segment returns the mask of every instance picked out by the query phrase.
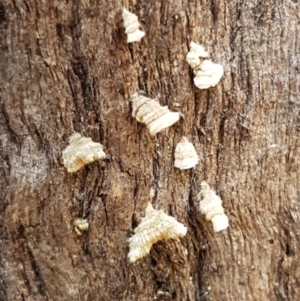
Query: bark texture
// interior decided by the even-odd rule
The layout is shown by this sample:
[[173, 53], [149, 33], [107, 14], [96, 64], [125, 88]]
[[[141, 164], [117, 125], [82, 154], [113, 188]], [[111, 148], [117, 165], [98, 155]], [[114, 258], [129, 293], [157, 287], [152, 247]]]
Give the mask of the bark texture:
[[[297, 0], [215, 0], [147, 1], [51, 0], [0, 0], [0, 234], [0, 301], [77, 300], [187, 300], [191, 301], [210, 300], [269, 300], [273, 301], [300, 300], [300, 229], [299, 181], [300, 77], [300, 48], [299, 29], [300, 7]], [[163, 210], [189, 227], [187, 237], [158, 243], [152, 248], [150, 255], [134, 264], [128, 263], [128, 238], [144, 214], [151, 188], [155, 189], [154, 208]], [[185, 117], [169, 129], [153, 137], [148, 134], [146, 127], [131, 117], [130, 94], [143, 89], [148, 97], [157, 98], [161, 104], [183, 113]], [[74, 130], [103, 144], [108, 157], [105, 161], [93, 163], [74, 174], [68, 174], [62, 163], [61, 154]], [[223, 65], [226, 71], [219, 85], [208, 90], [199, 90], [193, 86], [193, 74], [185, 60], [190, 40], [204, 44], [214, 61]], [[217, 234], [213, 233], [211, 224], [199, 213], [197, 197], [201, 180], [206, 180], [221, 197], [230, 222], [229, 229]], [[173, 167], [175, 145], [184, 134], [194, 144], [202, 161], [193, 170], [181, 171]], [[121, 17], [123, 4], [138, 16], [146, 35], [140, 43], [127, 44]], [[86, 218], [91, 226], [81, 237], [76, 235], [72, 223], [77, 217]]]

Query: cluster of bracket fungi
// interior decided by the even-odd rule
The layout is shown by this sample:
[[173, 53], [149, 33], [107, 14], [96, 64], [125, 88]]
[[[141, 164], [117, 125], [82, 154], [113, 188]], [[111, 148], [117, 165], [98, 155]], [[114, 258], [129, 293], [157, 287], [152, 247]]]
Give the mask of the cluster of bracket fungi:
[[[148, 254], [153, 244], [161, 240], [174, 239], [185, 236], [187, 232], [187, 228], [173, 217], [166, 214], [163, 211], [154, 209], [149, 202], [144, 217], [134, 231], [134, 235], [128, 239], [130, 250], [128, 256], [130, 262], [134, 262]], [[168, 106], [161, 106], [157, 100], [146, 97], [139, 92], [131, 94], [132, 111], [132, 115], [137, 121], [146, 125], [151, 135], [153, 136], [177, 122], [180, 118], [180, 113], [170, 111]], [[104, 159], [106, 155], [101, 144], [92, 141], [91, 138], [87, 138], [78, 133], [74, 133], [69, 139], [69, 145], [63, 150], [62, 155], [63, 163], [68, 172], [72, 173], [76, 172], [86, 165], [98, 160]], [[223, 74], [223, 67], [207, 59], [210, 56], [203, 46], [194, 42], [190, 42], [190, 50], [186, 56], [186, 60], [195, 73], [194, 83], [198, 89], [207, 89], [216, 85], [220, 80]], [[201, 184], [201, 190], [198, 196], [200, 200], [200, 212], [205, 215], [207, 220], [212, 221], [214, 231], [218, 232], [227, 228], [229, 224], [228, 219], [224, 212], [221, 199], [209, 186], [204, 180]], [[187, 137], [183, 136], [176, 146], [174, 154], [174, 166], [179, 169], [184, 170], [192, 168], [199, 162], [199, 157], [193, 144], [189, 141]], [[127, 43], [138, 42], [145, 36], [145, 32], [140, 29], [141, 26], [136, 15], [124, 8], [122, 16], [127, 37]], [[88, 231], [89, 225], [87, 219], [76, 218], [74, 222], [74, 229], [77, 235], [82, 235], [84, 231]]]

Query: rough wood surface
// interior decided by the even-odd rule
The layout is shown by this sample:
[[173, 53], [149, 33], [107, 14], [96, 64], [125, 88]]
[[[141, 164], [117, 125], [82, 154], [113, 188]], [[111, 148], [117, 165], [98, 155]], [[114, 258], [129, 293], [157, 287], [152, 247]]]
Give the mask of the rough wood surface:
[[[0, 0], [0, 301], [77, 300], [190, 300], [291, 301], [300, 299], [299, 235], [300, 223], [299, 187], [300, 57], [299, 23], [300, 7], [297, 0], [275, 1], [243, 0], [207, 1], [188, 0], [174, 1], [125, 1], [125, 6], [137, 15], [146, 35], [139, 43], [127, 44], [121, 16], [123, 4], [119, 1], [80, 0]], [[188, 227], [187, 236], [178, 240], [157, 243], [147, 257], [134, 264], [128, 262], [128, 238], [144, 214], [151, 188], [155, 189], [154, 208], [163, 210]], [[181, 111], [185, 117], [169, 129], [151, 138], [145, 126], [131, 117], [130, 94], [143, 89], [148, 97], [155, 98], [174, 111]], [[108, 159], [89, 165], [75, 174], [68, 174], [62, 163], [61, 154], [74, 130], [103, 144]], [[208, 90], [199, 90], [193, 86], [193, 74], [185, 60], [190, 40], [204, 44], [213, 60], [224, 66], [224, 76], [217, 86]], [[221, 196], [230, 224], [228, 230], [215, 234], [210, 223], [200, 214], [196, 197], [203, 179]], [[194, 170], [181, 171], [173, 167], [175, 145], [185, 135], [195, 146], [201, 160]], [[88, 219], [89, 228], [81, 237], [75, 234], [73, 223], [77, 217]]]

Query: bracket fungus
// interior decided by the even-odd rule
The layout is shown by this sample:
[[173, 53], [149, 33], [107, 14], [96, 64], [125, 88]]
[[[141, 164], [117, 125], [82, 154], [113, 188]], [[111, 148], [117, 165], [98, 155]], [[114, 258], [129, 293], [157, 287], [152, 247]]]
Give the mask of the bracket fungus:
[[186, 137], [182, 137], [180, 141], [176, 146], [174, 155], [175, 159], [174, 166], [180, 169], [189, 169], [195, 167], [196, 164], [198, 164], [199, 158], [193, 144], [191, 142], [190, 143]]
[[77, 235], [80, 236], [84, 233], [83, 232], [88, 230], [89, 226], [89, 224], [87, 220], [85, 219], [80, 218], [76, 218], [74, 221], [73, 226], [74, 224], [74, 229]]
[[214, 63], [210, 60], [205, 60], [200, 64], [199, 69], [195, 70], [194, 71], [195, 74], [194, 81], [195, 86], [200, 89], [208, 89], [208, 88], [216, 86], [219, 82], [222, 76], [223, 76], [224, 70], [222, 65]]
[[200, 196], [201, 194], [203, 198], [200, 202], [200, 210], [202, 214], [205, 214], [206, 218], [208, 221], [212, 221], [214, 232], [218, 232], [226, 229], [229, 225], [228, 218], [224, 212], [224, 209], [222, 205], [222, 201], [218, 195], [216, 195], [215, 191], [211, 190], [207, 182], [203, 181], [202, 183], [201, 181], [201, 190], [199, 194]]
[[190, 51], [187, 53], [186, 60], [192, 69], [193, 69], [197, 68], [200, 64], [201, 63], [200, 58], [206, 58], [210, 55], [208, 53], [203, 46], [192, 41], [190, 43]]
[[174, 239], [179, 238], [185, 236], [187, 232], [187, 228], [183, 224], [179, 222], [173, 217], [166, 214], [161, 210], [155, 210], [152, 206], [150, 202], [146, 209], [146, 213], [144, 219], [143, 217], [138, 227], [134, 231], [135, 234], [128, 239], [129, 243], [130, 251], [128, 255], [130, 262], [134, 262], [146, 256], [149, 252], [153, 244], [165, 239]]
[[137, 121], [146, 124], [152, 136], [156, 135], [160, 131], [171, 126], [180, 119], [180, 113], [176, 112], [171, 112], [167, 106], [161, 106], [157, 100], [151, 99], [139, 94], [140, 93], [135, 93], [131, 96], [132, 108], [132, 116], [136, 118]]
[[187, 53], [186, 60], [193, 70], [195, 75], [194, 82], [195, 86], [200, 89], [207, 89], [216, 86], [219, 82], [224, 73], [224, 70], [222, 65], [214, 63], [210, 60], [206, 59], [209, 55], [205, 50], [203, 46], [192, 41], [191, 40], [190, 47], [190, 51]]
[[134, 42], [139, 41], [145, 36], [145, 32], [140, 30], [140, 24], [136, 15], [128, 11], [127, 9], [123, 8], [122, 16], [124, 24], [125, 30], [126, 35], [127, 33], [127, 43], [131, 43]]
[[62, 154], [63, 164], [67, 168], [68, 172], [73, 173], [77, 171], [87, 164], [88, 164], [96, 160], [105, 159], [106, 155], [103, 150], [103, 146], [99, 143], [93, 142], [91, 138], [87, 138], [82, 136], [78, 133], [74, 133], [69, 139], [69, 145], [63, 150]]

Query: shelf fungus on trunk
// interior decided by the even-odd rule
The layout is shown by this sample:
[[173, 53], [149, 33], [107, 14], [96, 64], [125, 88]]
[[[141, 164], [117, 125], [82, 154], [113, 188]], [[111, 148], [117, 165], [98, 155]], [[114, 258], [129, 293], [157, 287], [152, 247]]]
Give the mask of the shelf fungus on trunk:
[[199, 163], [199, 158], [193, 144], [191, 142], [190, 143], [186, 137], [182, 137], [180, 141], [176, 146], [174, 155], [175, 159], [174, 166], [180, 169], [189, 169], [195, 167], [195, 165]]
[[214, 63], [210, 60], [206, 59], [209, 55], [208, 54], [203, 46], [192, 41], [190, 44], [190, 51], [187, 53], [186, 60], [190, 66], [193, 70], [195, 75], [194, 79], [194, 83], [197, 88], [202, 89], [207, 89], [216, 86], [219, 82], [224, 73], [224, 70], [222, 65]]
[[103, 146], [99, 143], [93, 142], [91, 138], [87, 138], [82, 136], [78, 133], [74, 133], [69, 139], [69, 145], [63, 150], [62, 154], [63, 164], [67, 168], [68, 172], [73, 173], [77, 171], [87, 164], [88, 164], [96, 160], [105, 159], [106, 155], [103, 150]]
[[200, 58], [206, 58], [210, 55], [208, 53], [203, 46], [192, 41], [190, 43], [190, 51], [187, 53], [186, 60], [192, 69], [193, 69], [197, 68], [200, 64], [201, 63]]
[[224, 230], [229, 226], [228, 218], [224, 212], [224, 209], [222, 205], [222, 201], [218, 195], [216, 195], [215, 191], [211, 190], [207, 182], [203, 181], [201, 184], [201, 190], [199, 194], [200, 198], [202, 195], [202, 200], [200, 200], [200, 210], [202, 214], [205, 214], [206, 218], [208, 221], [212, 221], [214, 231], [217, 232]]
[[123, 8], [122, 16], [124, 24], [125, 30], [126, 35], [127, 33], [127, 43], [131, 43], [134, 42], [139, 41], [145, 36], [145, 32], [140, 30], [140, 24], [136, 15], [128, 11], [127, 9]]
[[216, 86], [219, 82], [224, 73], [223, 66], [219, 64], [214, 63], [210, 60], [205, 60], [200, 64], [199, 69], [194, 70], [195, 77], [194, 78], [194, 83], [197, 88], [202, 89], [208, 89], [208, 88]]
[[161, 210], [155, 210], [152, 206], [150, 202], [146, 209], [146, 213], [144, 219], [143, 217], [138, 227], [134, 231], [135, 234], [129, 238], [129, 244], [130, 250], [128, 255], [130, 262], [134, 262], [146, 256], [150, 251], [152, 245], [162, 240], [170, 239], [174, 239], [182, 237], [186, 235], [187, 229], [183, 224], [179, 222], [173, 217], [166, 214]]
[[152, 136], [156, 135], [159, 132], [171, 126], [180, 119], [180, 113], [176, 112], [171, 112], [167, 106], [161, 106], [157, 100], [148, 98], [138, 93], [134, 93], [131, 97], [132, 107], [132, 116], [136, 118], [137, 121], [145, 124], [148, 128]]
[[85, 219], [80, 218], [76, 218], [74, 221], [73, 226], [74, 224], [74, 229], [77, 235], [80, 236], [84, 233], [83, 232], [88, 230], [89, 226], [89, 224], [87, 220]]

